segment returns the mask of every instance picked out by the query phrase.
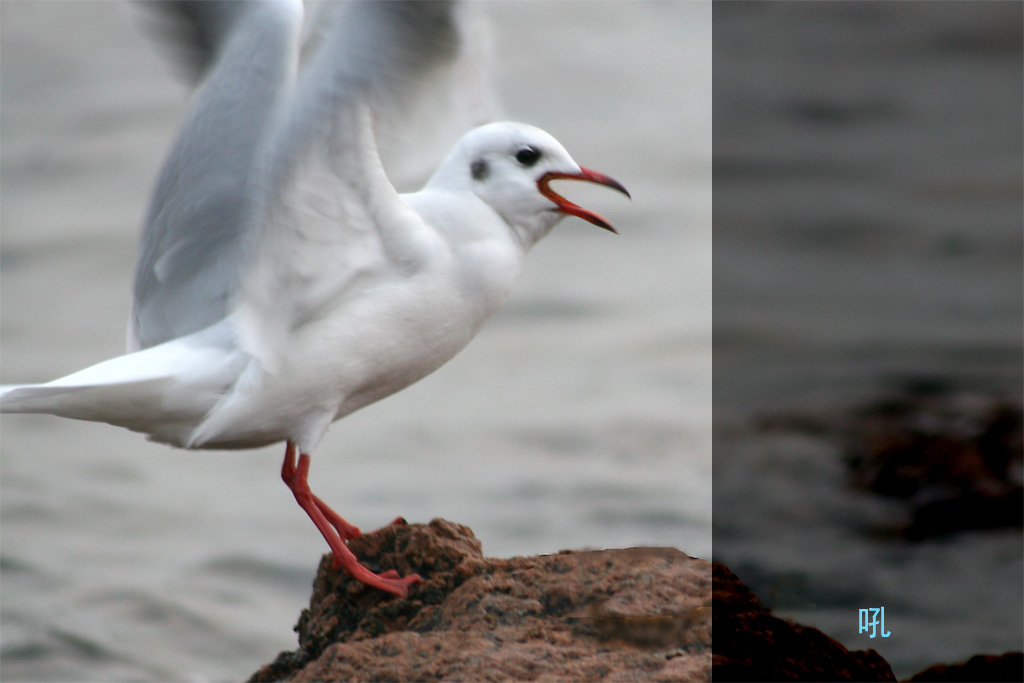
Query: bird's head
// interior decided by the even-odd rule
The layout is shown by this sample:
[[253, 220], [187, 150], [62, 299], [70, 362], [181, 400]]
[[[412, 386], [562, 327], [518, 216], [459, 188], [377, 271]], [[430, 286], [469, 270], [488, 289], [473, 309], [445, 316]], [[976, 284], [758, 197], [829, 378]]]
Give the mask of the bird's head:
[[608, 186], [628, 196], [628, 191], [614, 179], [578, 165], [559, 142], [542, 130], [525, 124], [506, 122], [486, 124], [470, 131], [456, 145], [431, 182], [461, 189], [468, 189], [494, 210], [525, 240], [531, 244], [548, 233], [562, 217], [573, 215], [612, 232], [616, 232], [606, 219], [567, 200], [549, 186], [553, 180], [579, 180]]

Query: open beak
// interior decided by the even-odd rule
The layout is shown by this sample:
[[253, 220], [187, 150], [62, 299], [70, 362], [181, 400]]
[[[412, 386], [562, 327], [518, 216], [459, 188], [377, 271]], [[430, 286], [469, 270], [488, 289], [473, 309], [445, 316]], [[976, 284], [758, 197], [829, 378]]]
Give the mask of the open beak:
[[617, 232], [606, 219], [571, 202], [560, 195], [550, 188], [549, 183], [553, 180], [563, 179], [587, 181], [607, 186], [620, 192], [630, 197], [629, 193], [623, 185], [608, 176], [586, 168], [580, 167], [580, 173], [547, 172], [537, 182], [540, 193], [548, 199], [555, 203], [560, 211], [583, 219], [593, 224], [617, 234]]

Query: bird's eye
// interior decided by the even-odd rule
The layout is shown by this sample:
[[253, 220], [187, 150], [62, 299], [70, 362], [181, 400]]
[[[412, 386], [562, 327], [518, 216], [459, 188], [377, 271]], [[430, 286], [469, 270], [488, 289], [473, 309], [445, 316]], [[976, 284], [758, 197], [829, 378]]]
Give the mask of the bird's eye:
[[529, 167], [535, 165], [541, 156], [541, 152], [533, 147], [525, 147], [519, 150], [518, 150], [515, 156], [517, 162], [524, 166]]

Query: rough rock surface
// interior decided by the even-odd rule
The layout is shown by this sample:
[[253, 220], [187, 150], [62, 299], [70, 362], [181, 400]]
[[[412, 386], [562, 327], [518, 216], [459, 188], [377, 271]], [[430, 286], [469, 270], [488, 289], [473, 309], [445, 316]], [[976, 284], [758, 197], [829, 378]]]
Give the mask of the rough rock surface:
[[309, 607], [298, 622], [299, 650], [284, 653], [253, 675], [252, 681], [474, 680], [673, 681], [709, 680], [711, 675], [711, 564], [668, 547], [576, 552], [504, 560], [484, 558], [478, 541], [467, 527], [436, 519], [428, 525], [392, 525], [349, 543], [359, 559], [375, 572], [395, 568], [402, 574], [419, 573], [426, 582], [414, 587], [404, 600], [365, 587], [332, 568], [330, 555], [322, 560]]
[[713, 563], [714, 632], [716, 637], [713, 658], [713, 679], [717, 681], [897, 681], [889, 665], [875, 650], [851, 651], [819, 630], [773, 616], [735, 575], [721, 563]]

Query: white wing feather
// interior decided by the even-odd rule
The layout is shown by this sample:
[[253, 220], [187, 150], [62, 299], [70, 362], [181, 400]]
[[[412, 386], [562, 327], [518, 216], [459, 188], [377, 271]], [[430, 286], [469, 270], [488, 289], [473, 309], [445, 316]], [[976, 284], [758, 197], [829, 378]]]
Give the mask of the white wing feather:
[[[352, 278], [373, 250], [365, 208], [372, 193], [385, 191], [359, 109], [370, 105], [393, 170], [404, 184], [423, 179], [457, 137], [494, 113], [489, 86], [481, 70], [482, 35], [472, 7], [453, 2], [313, 2], [304, 28], [299, 0], [191, 1], [152, 4], [164, 19], [164, 33], [176, 41], [178, 59], [201, 84], [158, 178], [142, 236], [129, 329], [129, 349], [144, 348], [199, 331], [232, 313], [248, 259], [273, 259], [270, 247], [253, 247], [271, 232], [264, 223], [302, 226], [315, 243], [318, 231], [329, 229], [352, 231], [352, 237], [332, 236], [335, 254], [351, 247], [351, 255], [327, 264], [340, 280], [326, 288], [334, 293], [346, 278], [336, 271], [353, 267]], [[288, 274], [264, 282], [281, 284], [302, 300], [302, 281], [310, 283], [312, 300], [326, 283], [303, 278], [302, 273], [326, 261], [311, 254]], [[308, 41], [300, 91], [292, 93], [301, 41]], [[250, 277], [245, 300], [259, 302], [258, 287]], [[363, 187], [351, 187], [360, 173], [370, 173]]]
[[129, 349], [145, 348], [198, 331], [224, 318], [238, 281], [242, 240], [251, 208], [250, 178], [257, 152], [278, 102], [294, 83], [302, 9], [300, 0], [248, 0], [244, 2], [190, 2], [157, 4], [190, 50], [188, 62], [197, 77], [203, 76], [177, 137], [161, 169], [145, 219], [135, 276], [133, 305], [129, 323]]
[[450, 44], [430, 38], [445, 30], [452, 18], [449, 3], [389, 2], [351, 2], [332, 15], [333, 25], [299, 79], [294, 98], [271, 135], [255, 189], [260, 201], [251, 231], [250, 255], [238, 304], [241, 340], [245, 348], [271, 371], [288, 348], [289, 336], [306, 323], [323, 315], [366, 273], [389, 274], [394, 268], [413, 270], [428, 249], [423, 240], [436, 239], [423, 228], [422, 219], [404, 204], [383, 170], [374, 140], [370, 107], [413, 82], [439, 60], [447, 60]]

